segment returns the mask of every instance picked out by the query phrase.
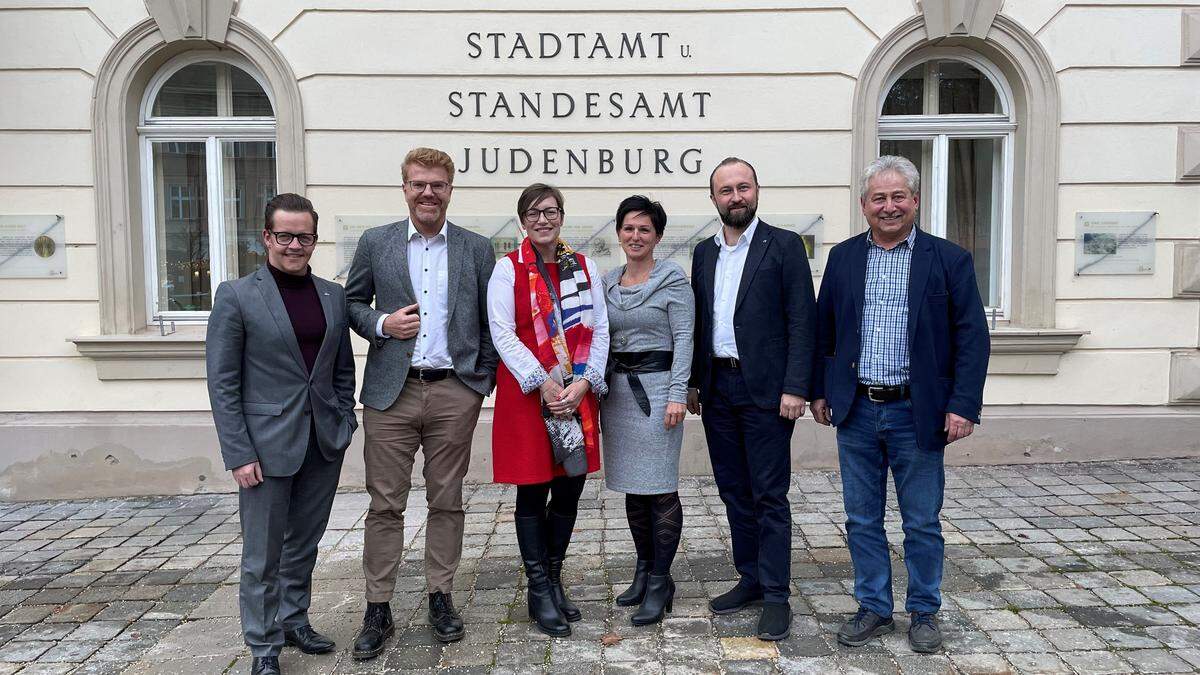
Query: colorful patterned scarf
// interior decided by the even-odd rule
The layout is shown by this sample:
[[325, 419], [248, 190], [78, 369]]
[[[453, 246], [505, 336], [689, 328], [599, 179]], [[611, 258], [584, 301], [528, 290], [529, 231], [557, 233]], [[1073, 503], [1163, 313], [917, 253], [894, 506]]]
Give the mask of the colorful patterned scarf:
[[561, 317], [557, 311], [547, 285], [537, 266], [537, 254], [528, 238], [521, 243], [521, 259], [525, 264], [529, 280], [530, 298], [534, 331], [537, 343], [536, 355], [540, 363], [548, 369], [558, 366], [565, 386], [584, 374], [589, 358], [594, 322], [589, 279], [583, 264], [582, 256], [578, 255], [563, 241], [557, 242], [555, 262], [558, 270], [558, 292], [561, 308]]

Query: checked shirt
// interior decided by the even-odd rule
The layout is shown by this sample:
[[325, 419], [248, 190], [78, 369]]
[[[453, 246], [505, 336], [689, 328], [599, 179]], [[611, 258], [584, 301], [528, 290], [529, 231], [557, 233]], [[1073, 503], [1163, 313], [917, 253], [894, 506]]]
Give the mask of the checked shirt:
[[910, 355], [908, 340], [908, 295], [912, 248], [916, 232], [914, 226], [905, 240], [889, 250], [876, 245], [868, 233], [868, 245], [863, 316], [860, 331], [859, 377], [861, 382], [868, 385], [896, 386], [909, 383]]

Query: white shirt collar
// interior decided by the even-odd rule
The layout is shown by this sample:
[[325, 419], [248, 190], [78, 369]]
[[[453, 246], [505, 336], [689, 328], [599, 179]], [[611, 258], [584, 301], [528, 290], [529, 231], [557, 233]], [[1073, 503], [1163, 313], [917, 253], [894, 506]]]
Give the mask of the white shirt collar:
[[[423, 234], [416, 228], [411, 219], [407, 219], [407, 238], [410, 242], [415, 236], [425, 238]], [[448, 220], [444, 220], [442, 226], [437, 233], [430, 239], [436, 239], [439, 237], [446, 238], [446, 233]]]
[[718, 246], [729, 250], [733, 250], [745, 243], [752, 242], [759, 220], [756, 215], [747, 227], [743, 231], [739, 238], [737, 243], [733, 246], [728, 246], [725, 241], [724, 232], [724, 223], [720, 226], [715, 236], [715, 240]]

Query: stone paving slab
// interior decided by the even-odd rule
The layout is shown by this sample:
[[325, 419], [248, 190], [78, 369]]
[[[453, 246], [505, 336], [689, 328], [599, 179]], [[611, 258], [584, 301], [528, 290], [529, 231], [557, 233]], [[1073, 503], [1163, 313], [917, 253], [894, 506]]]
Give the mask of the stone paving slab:
[[[564, 577], [585, 618], [568, 638], [549, 639], [529, 625], [512, 521], [513, 488], [493, 485], [469, 485], [463, 560], [453, 594], [468, 626], [464, 641], [446, 646], [433, 641], [426, 623], [423, 584], [424, 491], [414, 489], [406, 518], [406, 549], [392, 606], [398, 629], [386, 652], [373, 661], [355, 662], [347, 653], [361, 619], [363, 520], [368, 499], [362, 492], [339, 493], [316, 567], [311, 621], [340, 645], [334, 654], [308, 657], [286, 649], [280, 660], [288, 673], [860, 673], [1061, 673], [1196, 672], [1200, 667], [1200, 459], [948, 469], [943, 525], [948, 547], [941, 617], [947, 644], [942, 654], [914, 655], [903, 636], [909, 619], [897, 614], [897, 632], [855, 650], [840, 647], [832, 633], [855, 606], [838, 476], [834, 471], [793, 474], [793, 630], [790, 639], [770, 644], [752, 637], [758, 615], [752, 611], [717, 617], [707, 611], [707, 599], [728, 589], [734, 578], [723, 506], [711, 479], [685, 479], [680, 487], [687, 527], [673, 571], [678, 587], [673, 613], [659, 626], [636, 628], [628, 623], [634, 608], [614, 607], [612, 599], [629, 581], [634, 560], [621, 495], [605, 490], [599, 480], [588, 481]], [[0, 504], [0, 673], [166, 674], [247, 673], [251, 662], [240, 638], [236, 589], [240, 547], [235, 495], [211, 495]], [[892, 544], [897, 607], [903, 607], [905, 575], [900, 524], [892, 494], [886, 524]]]

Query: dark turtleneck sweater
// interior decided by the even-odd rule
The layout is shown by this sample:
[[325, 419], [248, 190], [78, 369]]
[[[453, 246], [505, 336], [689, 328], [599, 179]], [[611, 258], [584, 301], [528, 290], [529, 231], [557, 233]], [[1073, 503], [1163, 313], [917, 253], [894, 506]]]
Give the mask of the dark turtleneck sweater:
[[308, 370], [311, 374], [323, 341], [326, 325], [324, 314], [310, 268], [303, 276], [289, 274], [276, 269], [268, 263], [268, 267], [277, 285], [291, 322], [301, 352]]

